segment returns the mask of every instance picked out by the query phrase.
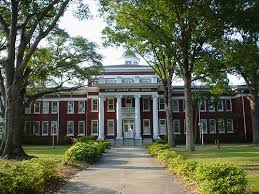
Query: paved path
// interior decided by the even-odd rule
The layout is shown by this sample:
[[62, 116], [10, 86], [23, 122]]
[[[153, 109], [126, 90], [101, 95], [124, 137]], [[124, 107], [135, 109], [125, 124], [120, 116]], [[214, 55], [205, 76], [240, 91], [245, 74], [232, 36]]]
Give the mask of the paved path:
[[86, 170], [80, 172], [76, 177], [72, 179], [61, 189], [59, 193], [78, 193], [101, 194], [172, 194], [177, 194], [188, 193], [183, 186], [176, 182], [176, 178], [171, 176], [160, 164], [156, 159], [149, 156], [149, 155], [143, 147], [131, 147], [127, 148], [114, 148], [108, 151], [100, 161]]

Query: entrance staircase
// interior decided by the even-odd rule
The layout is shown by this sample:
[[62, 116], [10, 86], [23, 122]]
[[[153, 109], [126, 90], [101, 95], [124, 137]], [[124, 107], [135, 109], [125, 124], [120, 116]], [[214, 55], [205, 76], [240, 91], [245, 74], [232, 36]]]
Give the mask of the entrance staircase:
[[126, 146], [124, 147], [138, 146], [142, 146], [146, 144], [147, 143], [148, 143], [152, 142], [152, 138], [144, 138], [143, 140], [141, 139], [126, 138], [124, 139], [115, 140], [113, 139], [109, 139], [109, 143], [110, 142], [112, 146], [117, 147], [121, 147]]

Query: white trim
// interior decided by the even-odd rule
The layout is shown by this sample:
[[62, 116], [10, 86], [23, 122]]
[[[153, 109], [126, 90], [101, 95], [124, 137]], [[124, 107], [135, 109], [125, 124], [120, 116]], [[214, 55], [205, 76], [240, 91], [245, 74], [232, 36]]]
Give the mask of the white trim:
[[[32, 134], [35, 135], [40, 135], [40, 121], [33, 121], [32, 124]], [[35, 133], [35, 123], [37, 123], [39, 128], [38, 131], [38, 133]]]
[[[137, 94], [141, 96], [148, 96], [157, 95], [157, 92], [101, 92], [100, 91], [99, 96], [109, 97], [108, 96], [112, 97], [119, 96], [133, 96]], [[135, 86], [134, 83], [133, 86]]]
[[[151, 135], [151, 128], [150, 123], [150, 119], [143, 119], [143, 135]], [[147, 133], [145, 133], [145, 121], [148, 121], [149, 132]]]
[[[91, 135], [95, 136], [99, 135], [98, 134], [99, 125], [98, 120], [91, 120]], [[97, 128], [96, 126], [97, 130], [97, 133], [93, 133], [93, 122], [96, 122], [97, 124]]]
[[[106, 102], [107, 102], [107, 112], [115, 112], [114, 106], [115, 108], [114, 103], [114, 98], [108, 98]], [[109, 101], [112, 100], [112, 104], [113, 108], [112, 110], [109, 110], [109, 104], [110, 106]]]
[[[115, 130], [115, 124], [114, 119], [107, 119], [107, 135], [114, 135], [115, 133], [114, 134]], [[112, 120], [113, 126], [113, 130], [112, 128], [113, 133], [109, 133], [109, 122], [111, 122]]]
[[[74, 121], [69, 120], [68, 122], [67, 120], [67, 128], [66, 132], [67, 132], [66, 136], [74, 136]], [[72, 133], [68, 133], [68, 127], [69, 123], [72, 123], [72, 128], [73, 132]]]
[[[49, 132], [49, 121], [42, 121], [42, 136], [48, 136]], [[47, 133], [43, 133], [44, 129], [44, 123], [47, 123]]]
[[[42, 114], [49, 114], [49, 101], [45, 101], [43, 102], [42, 103], [42, 107], [43, 107]], [[45, 105], [47, 102], [47, 107], [47, 112], [43, 111], [46, 110], [44, 108], [46, 108], [46, 107], [44, 107], [44, 103]]]
[[[78, 114], [84, 114], [85, 112], [85, 101], [78, 101]], [[80, 111], [80, 102], [84, 103], [83, 104], [83, 111]]]
[[[159, 131], [159, 135], [166, 135], [167, 134], [166, 127], [166, 119], [159, 119]], [[164, 128], [165, 127], [164, 133], [161, 133], [161, 123], [160, 122], [163, 121], [165, 122]]]
[[88, 95], [88, 98], [85, 100], [90, 99], [98, 99], [99, 97], [99, 95]]
[[89, 98], [83, 97], [82, 98], [78, 97], [74, 98], [76, 97], [65, 97], [57, 98], [53, 98], [49, 97], [51, 98], [47, 98], [36, 100], [39, 101], [44, 101], [42, 102], [47, 101], [85, 101], [91, 97], [89, 95]]
[[[180, 120], [178, 119], [173, 119], [173, 124], [172, 122], [173, 126], [173, 134], [177, 134], [177, 135], [181, 134]], [[180, 132], [175, 132], [174, 125], [175, 127], [175, 123], [178, 123], [179, 131]]]
[[[211, 134], [215, 134], [217, 129], [216, 121], [217, 120], [213, 119], [209, 119], [209, 133]], [[214, 132], [211, 131], [211, 121], [213, 120], [214, 122]]]
[[[91, 112], [98, 112], [99, 110], [99, 102], [98, 98], [92, 98], [91, 101]], [[94, 110], [93, 107], [93, 101], [96, 100], [97, 105], [97, 109]]]
[[[85, 136], [85, 121], [80, 120], [79, 122], [78, 120], [78, 128], [77, 131], [78, 129], [77, 133], [78, 131], [77, 136]], [[79, 127], [81, 122], [82, 124], [83, 122], [83, 133], [79, 133], [79, 131], [80, 127]]]
[[[143, 112], [150, 112], [151, 108], [150, 107], [150, 98], [148, 97], [143, 97], [142, 100], [143, 98], [142, 108]], [[146, 103], [148, 103], [148, 107], [149, 108], [145, 109], [145, 103], [144, 102], [145, 100], [149, 101]]]

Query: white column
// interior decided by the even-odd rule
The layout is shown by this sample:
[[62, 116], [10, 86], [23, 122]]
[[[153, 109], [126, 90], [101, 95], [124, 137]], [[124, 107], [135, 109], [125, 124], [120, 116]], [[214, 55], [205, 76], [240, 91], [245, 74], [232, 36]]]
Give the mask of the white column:
[[135, 139], [141, 139], [141, 125], [140, 110], [140, 95], [135, 95], [135, 133], [136, 131], [135, 135]]
[[117, 96], [117, 103], [116, 110], [117, 126], [117, 134], [116, 139], [123, 139], [122, 132], [122, 101], [121, 103], [122, 96]]
[[152, 96], [153, 100], [153, 139], [159, 139], [158, 124], [158, 96], [156, 95], [154, 95]]
[[105, 97], [101, 96], [99, 98], [99, 119], [98, 123], [99, 127], [98, 140], [103, 140], [104, 138], [104, 98]]

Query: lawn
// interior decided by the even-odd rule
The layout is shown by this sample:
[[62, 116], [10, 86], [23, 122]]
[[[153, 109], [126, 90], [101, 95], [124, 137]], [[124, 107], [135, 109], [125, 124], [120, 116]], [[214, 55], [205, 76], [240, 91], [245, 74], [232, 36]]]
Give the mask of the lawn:
[[220, 147], [219, 151], [216, 145], [205, 145], [201, 146], [201, 145], [196, 147], [196, 151], [193, 153], [188, 153], [184, 151], [186, 147], [182, 146], [178, 146], [175, 150], [188, 158], [186, 159], [193, 159], [208, 162], [212, 162], [221, 161], [234, 163], [239, 165], [248, 171], [248, 181], [249, 191], [259, 194], [259, 147], [258, 147], [251, 145], [247, 145], [241, 144], [243, 145], [231, 144], [224, 144], [226, 145], [221, 145], [221, 149]]

